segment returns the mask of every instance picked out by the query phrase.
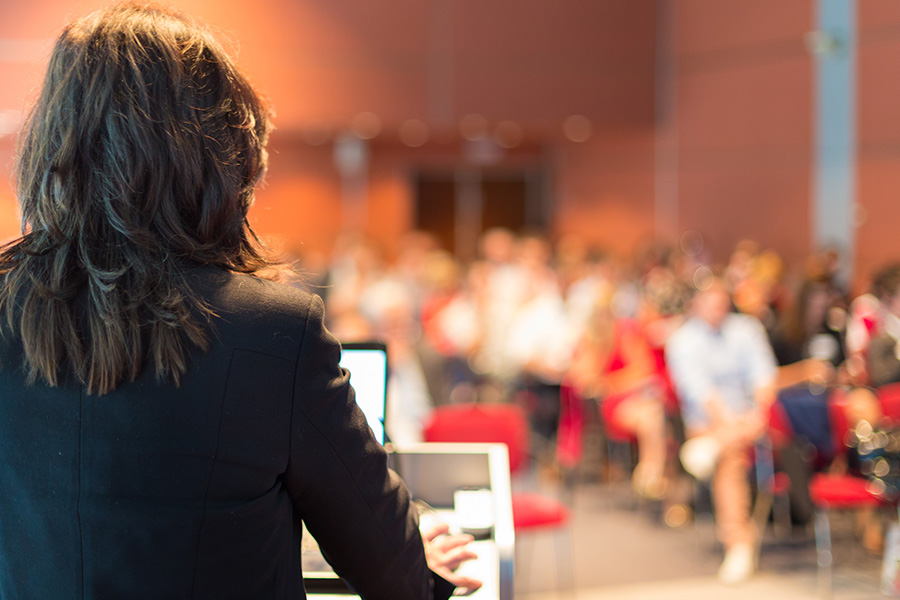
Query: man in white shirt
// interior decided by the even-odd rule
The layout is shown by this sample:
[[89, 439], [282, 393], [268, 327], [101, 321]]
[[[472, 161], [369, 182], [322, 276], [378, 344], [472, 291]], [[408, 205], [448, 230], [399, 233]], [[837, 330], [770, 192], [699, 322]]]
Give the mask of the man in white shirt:
[[[692, 301], [692, 314], [683, 326], [673, 334], [666, 345], [666, 361], [680, 399], [688, 442], [702, 439], [710, 449], [707, 457], [713, 462], [712, 491], [718, 535], [725, 548], [725, 558], [719, 571], [719, 578], [726, 583], [739, 583], [751, 575], [755, 567], [755, 541], [757, 533], [750, 516], [751, 495], [749, 479], [751, 464], [750, 448], [765, 431], [767, 410], [773, 398], [776, 372], [776, 362], [763, 326], [756, 318], [731, 312], [731, 300], [723, 282], [714, 278]], [[691, 465], [684, 465], [691, 472]]]

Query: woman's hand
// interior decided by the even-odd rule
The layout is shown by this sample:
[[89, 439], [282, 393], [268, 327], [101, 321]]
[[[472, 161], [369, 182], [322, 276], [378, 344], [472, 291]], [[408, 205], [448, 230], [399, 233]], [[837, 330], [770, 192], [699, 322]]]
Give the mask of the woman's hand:
[[473, 578], [455, 573], [456, 569], [463, 563], [477, 558], [477, 555], [465, 547], [474, 539], [469, 535], [448, 535], [449, 528], [448, 524], [438, 524], [421, 532], [428, 566], [431, 570], [457, 587], [463, 589], [468, 593], [474, 592], [482, 586], [482, 581]]

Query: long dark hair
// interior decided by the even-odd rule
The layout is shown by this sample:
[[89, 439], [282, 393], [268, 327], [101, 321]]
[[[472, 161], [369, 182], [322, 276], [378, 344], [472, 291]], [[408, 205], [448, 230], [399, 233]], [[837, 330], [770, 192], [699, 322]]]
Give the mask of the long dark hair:
[[[828, 311], [835, 303], [836, 294], [828, 278], [820, 274], [814, 274], [802, 280], [791, 305], [781, 318], [776, 331], [783, 340], [794, 347], [801, 348], [809, 340], [811, 336], [817, 333], [825, 326]], [[811, 299], [817, 294], [825, 294], [828, 299], [821, 314], [812, 314]]]
[[198, 263], [251, 274], [270, 266], [246, 220], [256, 184], [264, 172], [270, 121], [267, 107], [206, 28], [176, 12], [143, 4], [125, 3], [91, 15], [67, 26], [55, 44], [42, 89], [21, 137], [17, 166], [17, 190], [23, 216], [23, 236], [0, 248], [0, 309], [7, 332], [21, 337], [28, 380], [58, 385], [58, 367], [67, 361], [76, 377], [93, 394], [104, 394], [140, 373], [144, 360], [152, 360], [157, 376], [178, 382], [186, 370], [189, 345], [207, 348], [209, 310], [183, 280], [185, 266]]

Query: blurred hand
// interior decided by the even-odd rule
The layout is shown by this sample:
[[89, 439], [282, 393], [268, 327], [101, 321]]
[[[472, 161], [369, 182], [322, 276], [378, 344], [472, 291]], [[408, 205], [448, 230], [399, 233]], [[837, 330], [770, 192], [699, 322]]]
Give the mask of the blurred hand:
[[743, 440], [747, 443], [753, 443], [764, 435], [768, 428], [768, 415], [763, 409], [757, 407], [752, 410], [740, 418], [741, 425], [738, 430]]
[[738, 417], [734, 412], [727, 407], [717, 393], [713, 393], [707, 399], [705, 407], [708, 415], [710, 424], [714, 430], [726, 428], [733, 424], [737, 421]]
[[464, 589], [468, 594], [482, 587], [482, 581], [455, 573], [456, 569], [463, 563], [477, 558], [477, 555], [465, 547], [474, 539], [469, 535], [447, 535], [450, 527], [446, 524], [438, 524], [421, 532], [428, 566], [431, 570], [459, 588]]
[[847, 358], [841, 366], [841, 371], [845, 374], [843, 377], [845, 383], [856, 385], [864, 385], [866, 378], [866, 368], [865, 359], [860, 355], [856, 354]]
[[808, 359], [803, 361], [804, 371], [807, 381], [821, 384], [825, 384], [831, 381], [834, 374], [834, 366], [828, 361], [813, 359]]
[[758, 405], [749, 411], [739, 415], [727, 410], [723, 407], [713, 428], [715, 438], [724, 446], [737, 444], [742, 446], [753, 443], [764, 435], [768, 428], [768, 410]]

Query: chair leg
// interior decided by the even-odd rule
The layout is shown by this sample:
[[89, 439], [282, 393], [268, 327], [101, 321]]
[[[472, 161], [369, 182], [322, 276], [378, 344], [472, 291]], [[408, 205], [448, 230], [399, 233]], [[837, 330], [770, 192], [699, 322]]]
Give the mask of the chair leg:
[[788, 495], [779, 495], [774, 498], [774, 503], [773, 507], [775, 528], [778, 536], [783, 538], [789, 536], [791, 532], [791, 509], [790, 500]]
[[[635, 510], [637, 506], [636, 499], [631, 491], [630, 483], [634, 461], [631, 443], [607, 439], [607, 470], [606, 485], [608, 493], [610, 509], [618, 508], [623, 499], [625, 504], [630, 510]], [[627, 491], [622, 497], [613, 491], [618, 482], [614, 482], [611, 477], [611, 472], [617, 468], [621, 469], [624, 480], [628, 484]]]
[[827, 509], [817, 507], [815, 511], [814, 522], [817, 556], [817, 580], [820, 597], [824, 600], [830, 600], [832, 596], [833, 560], [829, 515]]
[[706, 527], [701, 528], [701, 520], [707, 524], [711, 523], [715, 528], [715, 523], [714, 508], [710, 497], [711, 493], [709, 485], [691, 477], [693, 511], [693, 524], [695, 545], [695, 549], [700, 553], [702, 545], [704, 551], [707, 544], [714, 542], [715, 538], [711, 541], [708, 536], [701, 536], [701, 529], [706, 530]]

